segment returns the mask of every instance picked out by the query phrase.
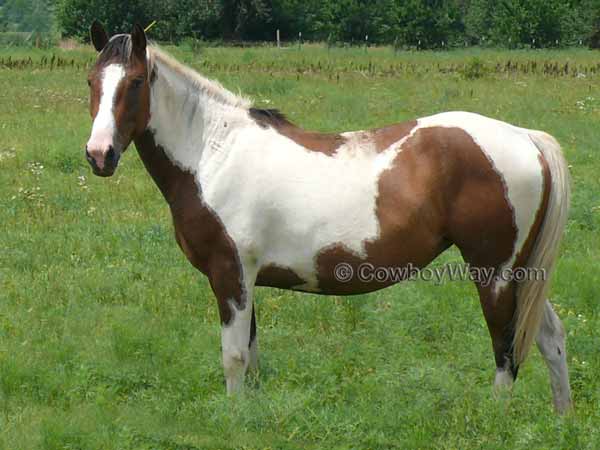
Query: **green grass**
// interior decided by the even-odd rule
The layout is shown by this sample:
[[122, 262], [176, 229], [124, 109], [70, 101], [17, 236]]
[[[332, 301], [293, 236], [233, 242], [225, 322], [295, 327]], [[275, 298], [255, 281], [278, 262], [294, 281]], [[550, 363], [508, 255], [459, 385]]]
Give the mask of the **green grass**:
[[[85, 71], [72, 68], [0, 69], [0, 448], [5, 449], [434, 449], [596, 449], [600, 447], [600, 372], [598, 287], [600, 283], [600, 155], [600, 77], [592, 74], [585, 77], [489, 72], [470, 81], [460, 72], [437, 69], [470, 64], [475, 57], [491, 68], [501, 61], [552, 61], [584, 67], [596, 64], [597, 54], [586, 51], [503, 52], [475, 50], [446, 53], [394, 53], [388, 49], [322, 49], [307, 46], [303, 51], [264, 49], [205, 49], [199, 54], [172, 48], [181, 59], [255, 99], [260, 106], [279, 107], [301, 126], [325, 131], [368, 128], [447, 110], [469, 110], [554, 134], [562, 143], [573, 172], [573, 206], [551, 296], [566, 326], [575, 412], [566, 418], [553, 415], [547, 371], [536, 349], [522, 368], [511, 398], [494, 399], [491, 387], [495, 368], [490, 343], [473, 285], [455, 282], [439, 286], [424, 282], [406, 283], [371, 295], [348, 298], [305, 295], [272, 289], [258, 289], [257, 298], [262, 371], [240, 398], [226, 398], [220, 362], [220, 332], [216, 303], [206, 280], [187, 263], [173, 239], [168, 208], [132, 149], [125, 156], [112, 179], [93, 178], [82, 154], [90, 129]], [[0, 53], [0, 58], [32, 58], [34, 63], [52, 52], [13, 50]], [[93, 57], [91, 51], [54, 52], [62, 57], [84, 63]], [[415, 65], [415, 72], [386, 73], [383, 68], [399, 63]], [[451, 250], [438, 263], [457, 260], [459, 255]]]

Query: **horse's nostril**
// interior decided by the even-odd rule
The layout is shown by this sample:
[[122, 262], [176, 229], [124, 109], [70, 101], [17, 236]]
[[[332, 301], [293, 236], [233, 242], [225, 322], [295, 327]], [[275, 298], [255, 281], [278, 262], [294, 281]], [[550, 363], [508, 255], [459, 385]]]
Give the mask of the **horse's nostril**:
[[113, 146], [109, 146], [109, 149], [106, 155], [106, 160], [112, 162], [114, 161], [116, 154], [115, 156], [115, 152]]

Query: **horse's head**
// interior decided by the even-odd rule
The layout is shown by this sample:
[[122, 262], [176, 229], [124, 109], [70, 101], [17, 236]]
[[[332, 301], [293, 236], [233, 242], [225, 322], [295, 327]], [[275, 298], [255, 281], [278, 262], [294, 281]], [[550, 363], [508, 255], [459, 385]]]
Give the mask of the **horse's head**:
[[121, 155], [132, 141], [146, 129], [150, 115], [150, 88], [146, 47], [147, 43], [145, 33], [141, 26], [135, 25], [131, 34], [120, 34], [109, 38], [101, 24], [96, 21], [91, 26], [91, 38], [95, 49], [99, 52], [97, 60], [88, 77], [88, 83], [90, 87], [90, 111], [93, 121], [91, 135], [86, 146], [86, 157], [96, 175], [103, 176], [111, 176], [115, 171]]

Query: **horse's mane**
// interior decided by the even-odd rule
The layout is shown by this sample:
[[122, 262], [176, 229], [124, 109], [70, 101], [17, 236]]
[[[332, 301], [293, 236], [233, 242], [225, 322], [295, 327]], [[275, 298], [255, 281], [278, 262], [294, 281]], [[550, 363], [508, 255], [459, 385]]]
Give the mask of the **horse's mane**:
[[250, 107], [248, 111], [251, 118], [256, 122], [262, 127], [265, 128], [269, 126], [276, 128], [287, 126], [296, 126], [291, 122], [290, 122], [284, 114], [277, 109], [262, 109]]
[[251, 104], [250, 100], [240, 95], [236, 95], [225, 88], [218, 82], [204, 77], [193, 69], [181, 63], [166, 53], [159, 49], [155, 44], [148, 45], [149, 67], [150, 72], [154, 68], [157, 62], [167, 67], [174, 72], [178, 74], [188, 81], [192, 87], [200, 90], [205, 93], [210, 97], [232, 106], [250, 108]]

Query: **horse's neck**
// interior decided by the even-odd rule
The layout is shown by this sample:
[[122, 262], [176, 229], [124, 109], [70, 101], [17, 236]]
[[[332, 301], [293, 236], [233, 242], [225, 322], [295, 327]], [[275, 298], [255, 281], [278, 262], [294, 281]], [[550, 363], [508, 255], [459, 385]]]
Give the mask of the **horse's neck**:
[[[199, 183], [202, 167], [223, 156], [228, 149], [224, 144], [239, 127], [248, 125], [247, 110], [228, 103], [217, 96], [197, 87], [183, 75], [167, 66], [157, 63], [156, 71], [157, 75], [151, 86], [151, 117], [148, 127], [149, 131], [143, 136], [136, 140], [136, 145], [146, 167], [165, 196], [172, 195], [172, 185], [178, 184], [175, 177], [178, 172], [189, 172]], [[167, 162], [179, 170], [165, 170]], [[164, 158], [157, 156], [156, 152], [164, 154]]]
[[211, 91], [198, 85], [186, 75], [167, 65], [156, 61], [156, 77], [151, 88], [151, 118], [148, 126], [154, 132], [156, 141], [179, 166], [193, 171], [197, 170], [199, 163], [211, 149], [219, 146], [247, 114], [244, 109], [227, 101], [227, 97], [233, 95], [221, 88], [223, 92], [218, 91], [216, 87]]

